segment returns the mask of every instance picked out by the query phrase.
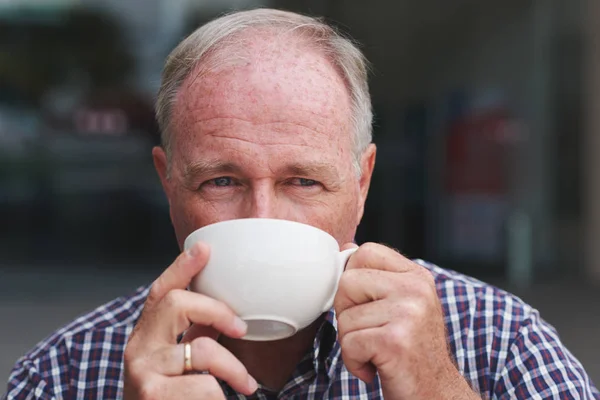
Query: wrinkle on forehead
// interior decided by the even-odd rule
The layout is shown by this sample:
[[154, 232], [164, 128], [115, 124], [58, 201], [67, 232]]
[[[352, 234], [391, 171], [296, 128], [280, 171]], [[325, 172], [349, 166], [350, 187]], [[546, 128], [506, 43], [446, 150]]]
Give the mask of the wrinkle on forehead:
[[290, 143], [284, 139], [278, 140], [265, 140], [261, 141], [260, 138], [257, 140], [253, 138], [252, 140], [244, 138], [239, 135], [215, 134], [210, 134], [210, 136], [221, 139], [238, 141], [246, 143], [251, 145], [270, 146], [281, 146], [304, 147], [310, 147], [310, 143], [306, 142], [302, 143]]
[[[276, 145], [289, 146], [309, 146], [323, 139], [327, 139], [331, 136], [331, 132], [320, 130], [328, 125], [324, 121], [313, 126], [300, 122], [294, 123], [286, 121], [276, 121], [260, 124], [255, 123], [252, 121], [234, 117], [220, 117], [203, 120], [197, 120], [192, 123], [198, 126], [198, 131], [201, 131], [204, 137], [238, 140], [249, 143], [268, 146]], [[247, 135], [249, 131], [253, 131], [251, 135]]]

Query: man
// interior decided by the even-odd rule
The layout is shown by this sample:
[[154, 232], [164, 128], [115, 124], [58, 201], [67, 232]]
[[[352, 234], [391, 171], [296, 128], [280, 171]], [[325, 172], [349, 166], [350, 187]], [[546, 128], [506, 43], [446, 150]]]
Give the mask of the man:
[[[309, 327], [290, 338], [274, 342], [239, 341], [247, 327], [226, 305], [185, 289], [193, 276], [201, 272], [211, 253], [207, 245], [201, 243], [181, 255], [149, 286], [128, 297], [117, 299], [65, 327], [18, 361], [8, 383], [8, 398], [45, 398], [208, 399], [237, 398], [329, 398], [416, 399], [545, 398], [594, 399], [600, 396], [578, 361], [563, 347], [553, 329], [540, 319], [537, 312], [516, 298], [470, 278], [420, 262], [412, 262], [388, 247], [373, 243], [362, 245], [350, 259], [341, 279], [333, 309]], [[168, 58], [157, 103], [157, 117], [163, 133], [163, 146], [153, 150], [154, 161], [170, 205], [170, 214], [179, 244], [195, 229], [222, 220], [251, 217], [285, 218], [317, 226], [333, 235], [342, 247], [350, 247], [361, 219], [375, 160], [375, 147], [371, 142], [371, 110], [365, 62], [358, 48], [320, 21], [291, 13], [264, 9], [230, 14], [203, 26], [180, 44]]]

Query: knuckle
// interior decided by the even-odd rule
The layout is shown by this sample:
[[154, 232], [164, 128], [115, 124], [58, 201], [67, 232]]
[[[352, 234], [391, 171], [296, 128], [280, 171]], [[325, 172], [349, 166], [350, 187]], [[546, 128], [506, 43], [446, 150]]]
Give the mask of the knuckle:
[[163, 300], [162, 300], [167, 309], [175, 309], [179, 307], [181, 303], [182, 298], [181, 293], [177, 290], [171, 290], [164, 296]]
[[423, 278], [426, 282], [435, 287], [435, 279], [433, 275], [429, 270], [422, 266], [417, 264], [415, 264], [418, 275]]
[[335, 310], [341, 313], [352, 303], [351, 298], [351, 294], [356, 284], [357, 280], [357, 275], [356, 270], [346, 270], [342, 275], [338, 284], [337, 292], [335, 296], [333, 305]]
[[342, 353], [347, 355], [351, 354], [355, 352], [359, 352], [363, 349], [364, 345], [360, 339], [360, 332], [349, 332], [339, 339]]
[[353, 336], [355, 336], [351, 333], [339, 337], [340, 346], [342, 355], [344, 358], [351, 354], [353, 349], [356, 349], [355, 343]]
[[148, 295], [148, 301], [152, 302], [155, 301], [159, 300], [162, 295], [162, 290], [163, 292], [161, 279], [159, 276], [153, 283], [150, 288]]
[[333, 306], [334, 310], [337, 312], [339, 312], [345, 304], [345, 300], [342, 299], [341, 295], [343, 292], [343, 290], [342, 292], [338, 286], [338, 291], [334, 299]]
[[351, 270], [345, 270], [341, 275], [338, 284], [337, 293], [336, 297], [334, 301], [335, 303], [338, 299], [339, 301], [340, 293], [344, 292], [348, 286], [349, 277]]
[[426, 317], [427, 313], [427, 310], [423, 301], [419, 300], [414, 300], [412, 301], [408, 301], [403, 304], [403, 308], [404, 308], [402, 313], [404, 318], [407, 322], [410, 321], [418, 321]]
[[340, 289], [344, 290], [355, 285], [360, 278], [360, 270], [352, 269], [351, 270], [347, 270], [341, 275], [340, 280], [338, 286], [338, 290], [341, 290]]
[[203, 336], [195, 339], [191, 342], [192, 350], [194, 356], [199, 357], [201, 356], [209, 360], [213, 359], [216, 354], [216, 342], [212, 339], [208, 337]]
[[360, 246], [356, 252], [354, 256], [359, 263], [363, 263], [372, 257], [378, 252], [379, 244], [372, 242], [367, 242]]
[[372, 252], [377, 252], [380, 245], [374, 242], [365, 242], [361, 247], [362, 251], [365, 252], [369, 253]]
[[343, 341], [347, 333], [346, 330], [346, 324], [347, 314], [345, 311], [338, 315], [337, 320], [337, 332], [340, 343]]
[[344, 351], [344, 348], [349, 347], [352, 343], [352, 334], [350, 333], [346, 333], [348, 334], [340, 335], [339, 336], [339, 340], [340, 346]]
[[382, 341], [386, 344], [386, 348], [387, 348], [393, 351], [403, 351], [410, 346], [407, 331], [404, 325], [393, 323], [388, 325], [383, 329]]
[[437, 292], [434, 284], [432, 284], [425, 276], [424, 279], [420, 279], [413, 287], [413, 289], [418, 297], [424, 301], [427, 299], [432, 299], [437, 297]]
[[190, 321], [188, 320], [186, 302], [184, 291], [176, 289], [168, 292], [163, 298], [157, 311], [162, 316], [155, 318], [160, 320], [163, 316], [171, 315], [169, 317], [177, 327], [181, 327], [185, 326], [189, 327]]

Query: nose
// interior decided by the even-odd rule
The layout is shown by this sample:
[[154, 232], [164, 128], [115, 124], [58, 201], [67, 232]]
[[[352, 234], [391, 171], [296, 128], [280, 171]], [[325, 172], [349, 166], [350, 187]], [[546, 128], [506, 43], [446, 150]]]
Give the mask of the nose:
[[286, 213], [281, 206], [281, 202], [277, 195], [275, 188], [268, 182], [260, 182], [252, 187], [250, 199], [247, 210], [247, 218], [262, 218], [285, 219]]
[[276, 218], [276, 204], [277, 202], [275, 192], [264, 183], [255, 185], [252, 189], [248, 213], [248, 218]]

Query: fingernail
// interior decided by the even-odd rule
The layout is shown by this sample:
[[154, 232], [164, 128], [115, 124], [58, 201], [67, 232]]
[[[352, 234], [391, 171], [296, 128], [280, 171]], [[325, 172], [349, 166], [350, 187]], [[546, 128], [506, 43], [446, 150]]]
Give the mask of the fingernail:
[[240, 332], [244, 332], [244, 334], [247, 330], [247, 323], [240, 318], [236, 316], [234, 319], [234, 327]]
[[200, 252], [199, 245], [198, 243], [194, 243], [187, 251], [187, 253], [190, 257], [195, 258]]
[[257, 382], [252, 376], [248, 375], [248, 387], [252, 392], [253, 394], [258, 388], [258, 386]]

